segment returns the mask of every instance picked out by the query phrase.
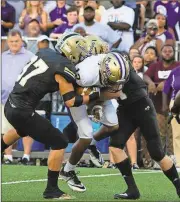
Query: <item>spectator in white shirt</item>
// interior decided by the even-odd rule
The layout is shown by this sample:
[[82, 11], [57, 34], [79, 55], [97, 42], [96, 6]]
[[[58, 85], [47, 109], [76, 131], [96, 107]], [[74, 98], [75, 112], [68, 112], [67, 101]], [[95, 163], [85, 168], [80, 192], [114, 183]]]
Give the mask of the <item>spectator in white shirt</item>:
[[124, 5], [125, 1], [119, 0], [112, 0], [113, 7], [107, 10], [101, 18], [101, 23], [109, 25], [110, 27], [118, 33], [120, 38], [121, 38], [121, 42], [119, 45], [118, 50], [123, 51], [129, 52], [130, 47], [133, 45], [134, 41], [133, 31], [132, 28], [134, 23], [135, 17], [135, 15], [134, 10]]
[[86, 6], [84, 10], [84, 19], [85, 21], [81, 23], [76, 25], [73, 27], [73, 31], [76, 30], [77, 27], [81, 27], [85, 29], [87, 35], [95, 35], [99, 37], [105, 41], [109, 44], [110, 48], [117, 48], [119, 44], [120, 40], [120, 36], [112, 29], [107, 25], [104, 25], [98, 22], [95, 22], [94, 17], [95, 19], [95, 10], [94, 8], [90, 6]]

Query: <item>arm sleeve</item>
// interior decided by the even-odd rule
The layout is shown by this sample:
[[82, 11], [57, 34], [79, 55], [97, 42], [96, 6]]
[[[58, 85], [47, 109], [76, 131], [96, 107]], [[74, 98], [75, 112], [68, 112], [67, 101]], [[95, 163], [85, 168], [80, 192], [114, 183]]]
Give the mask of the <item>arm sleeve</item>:
[[70, 83], [75, 83], [76, 81], [76, 76], [75, 67], [70, 63], [68, 64], [61, 64], [63, 65], [63, 69], [62, 67], [58, 67], [56, 73], [57, 74], [61, 75]]

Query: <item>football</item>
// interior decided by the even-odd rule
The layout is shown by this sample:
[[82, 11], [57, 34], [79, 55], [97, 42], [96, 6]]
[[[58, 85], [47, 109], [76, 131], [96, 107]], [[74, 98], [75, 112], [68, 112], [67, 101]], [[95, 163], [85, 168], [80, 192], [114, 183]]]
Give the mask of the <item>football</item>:
[[76, 87], [76, 93], [79, 95], [89, 95], [93, 90], [94, 89], [89, 87], [89, 88], [78, 87], [77, 89]]

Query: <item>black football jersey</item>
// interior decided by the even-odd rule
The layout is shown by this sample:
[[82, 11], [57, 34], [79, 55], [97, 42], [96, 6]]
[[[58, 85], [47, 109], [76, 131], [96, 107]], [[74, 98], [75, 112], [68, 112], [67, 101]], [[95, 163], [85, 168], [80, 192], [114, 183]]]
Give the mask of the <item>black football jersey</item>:
[[129, 79], [125, 84], [122, 91], [123, 91], [124, 95], [122, 93], [122, 95], [118, 100], [119, 105], [127, 105], [132, 103], [148, 95], [147, 91], [147, 87], [145, 83], [137, 74], [134, 70], [135, 69], [131, 68], [130, 71]]
[[20, 74], [10, 95], [10, 99], [15, 106], [19, 108], [24, 108], [35, 109], [40, 100], [44, 97], [45, 94], [54, 92], [59, 90], [59, 84], [55, 80], [55, 75], [58, 74], [63, 76], [69, 83], [75, 84], [76, 78], [76, 72], [75, 68], [69, 60], [51, 49], [47, 48], [48, 49], [41, 49], [31, 60], [23, 69], [22, 73]]

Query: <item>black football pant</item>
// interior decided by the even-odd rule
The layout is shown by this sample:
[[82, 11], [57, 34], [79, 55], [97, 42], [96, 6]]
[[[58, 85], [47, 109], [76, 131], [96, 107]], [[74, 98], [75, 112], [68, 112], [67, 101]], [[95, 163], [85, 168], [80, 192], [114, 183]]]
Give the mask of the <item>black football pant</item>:
[[118, 119], [119, 123], [119, 129], [117, 133], [110, 138], [110, 146], [111, 146], [122, 149], [125, 147], [127, 141], [137, 128], [139, 127], [147, 143], [147, 147], [152, 158], [156, 161], [160, 161], [164, 158], [165, 154], [164, 154], [160, 138], [160, 135], [157, 121], [156, 116], [156, 112], [153, 104], [150, 98], [146, 97], [143, 98], [129, 105], [125, 106], [119, 106], [117, 110]]
[[53, 126], [49, 121], [38, 114], [34, 111], [33, 110], [16, 108], [11, 101], [8, 100], [5, 106], [5, 115], [10, 124], [16, 129], [18, 134], [22, 137], [29, 136], [31, 137], [35, 140], [50, 146], [52, 150], [57, 150], [66, 148], [68, 144], [67, 138], [57, 129], [53, 127]]

